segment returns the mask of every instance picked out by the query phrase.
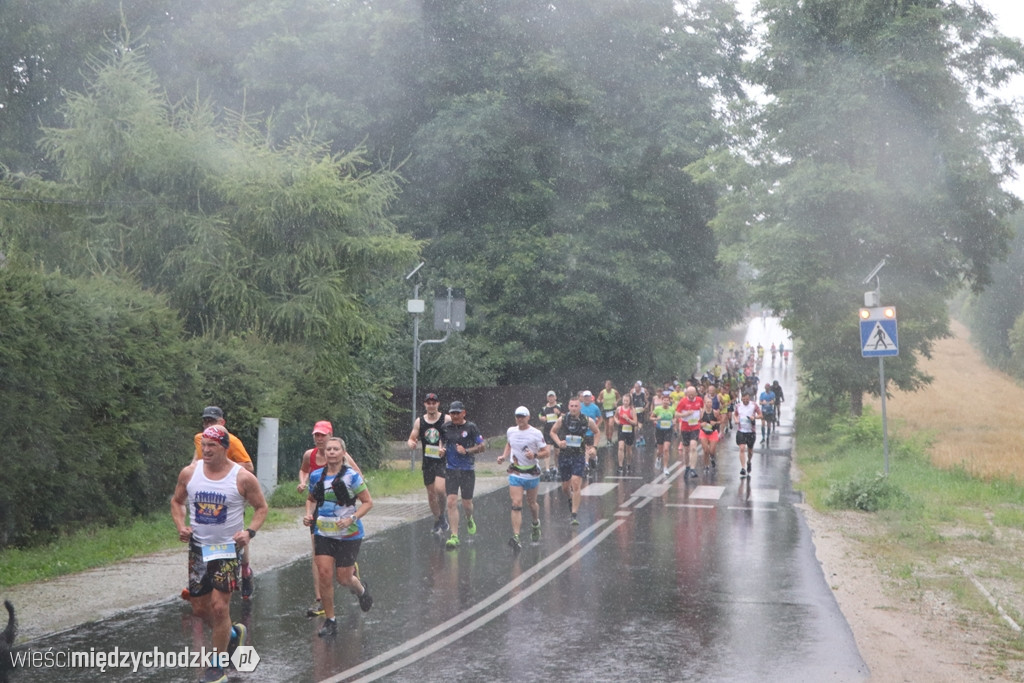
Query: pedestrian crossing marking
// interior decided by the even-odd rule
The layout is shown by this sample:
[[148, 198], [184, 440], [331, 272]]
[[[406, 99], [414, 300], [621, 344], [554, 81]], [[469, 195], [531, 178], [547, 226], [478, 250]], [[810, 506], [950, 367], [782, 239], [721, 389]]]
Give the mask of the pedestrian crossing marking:
[[581, 494], [583, 496], [588, 496], [597, 497], [602, 496], [615, 489], [618, 485], [617, 483], [607, 482], [596, 482], [588, 485], [582, 489]]
[[752, 502], [766, 502], [775, 503], [779, 502], [779, 489], [751, 489], [749, 500]]
[[719, 500], [724, 493], [726, 487], [720, 486], [698, 485], [689, 495], [689, 499], [704, 500]]
[[650, 483], [640, 486], [633, 495], [637, 497], [659, 497], [665, 494], [671, 488], [671, 484], [661, 484]]

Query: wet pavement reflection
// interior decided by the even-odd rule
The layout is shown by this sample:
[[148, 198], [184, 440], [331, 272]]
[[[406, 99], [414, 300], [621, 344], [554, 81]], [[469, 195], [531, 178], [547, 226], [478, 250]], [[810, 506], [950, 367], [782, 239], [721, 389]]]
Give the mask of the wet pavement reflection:
[[[361, 572], [374, 588], [374, 608], [364, 615], [351, 595], [338, 590], [339, 635], [325, 640], [316, 635], [320, 620], [305, 617], [311, 581], [308, 560], [260, 576], [254, 601], [233, 604], [233, 616], [246, 624], [261, 661], [254, 673], [231, 673], [236, 681], [422, 680], [562, 680], [855, 681], [867, 679], [867, 670], [815, 558], [809, 531], [794, 503], [800, 500], [789, 484], [796, 365], [770, 367], [766, 361], [761, 383], [778, 378], [786, 393], [781, 429], [770, 445], [756, 446], [753, 477], [741, 480], [733, 434], [720, 443], [717, 470], [687, 481], [677, 464], [667, 477], [654, 469], [652, 447], [640, 448], [635, 476], [615, 477], [611, 453], [603, 452], [601, 467], [585, 492], [578, 527], [570, 527], [568, 509], [557, 484], [542, 482], [540, 496], [543, 537], [515, 554], [509, 547], [509, 499], [505, 489], [477, 498], [477, 536], [466, 536], [458, 551], [446, 551], [427, 518], [364, 540], [360, 556]], [[171, 650], [204, 645], [204, 633], [185, 602], [175, 600], [29, 643], [30, 649], [89, 650]], [[93, 681], [100, 677], [162, 681], [196, 680], [201, 671], [149, 670], [132, 673], [65, 668], [62, 681]], [[785, 338], [773, 318], [751, 320], [747, 340], [767, 346]], [[52, 670], [17, 671], [13, 681], [52, 680]]]

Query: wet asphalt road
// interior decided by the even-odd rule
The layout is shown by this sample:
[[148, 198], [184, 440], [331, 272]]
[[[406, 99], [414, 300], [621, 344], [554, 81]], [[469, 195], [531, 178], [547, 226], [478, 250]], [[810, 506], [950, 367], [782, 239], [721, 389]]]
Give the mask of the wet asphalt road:
[[[616, 478], [611, 456], [603, 451], [600, 472], [585, 489], [578, 528], [570, 528], [567, 504], [554, 483], [541, 483], [542, 541], [531, 544], [526, 531], [522, 553], [511, 552], [506, 489], [476, 499], [477, 536], [460, 535], [464, 544], [455, 552], [446, 551], [426, 519], [384, 532], [363, 542], [359, 563], [376, 599], [373, 611], [363, 615], [352, 596], [338, 590], [339, 637], [324, 640], [315, 635], [320, 621], [303, 615], [310, 594], [308, 561], [259, 576], [257, 597], [250, 603], [233, 602], [233, 618], [245, 622], [261, 661], [254, 673], [232, 673], [231, 681], [391, 680], [395, 681], [474, 680], [843, 681], [865, 680], [869, 674], [820, 569], [789, 478], [796, 367], [770, 369], [767, 353], [761, 382], [779, 378], [786, 395], [780, 433], [767, 445], [757, 445], [752, 478], [742, 481], [732, 433], [720, 444], [716, 470], [687, 481], [677, 463], [667, 478], [653, 468], [652, 445], [642, 450], [633, 476]], [[136, 650], [196, 648], [205, 641], [185, 602], [175, 601], [33, 642], [34, 650]], [[199, 672], [177, 670], [107, 671], [64, 669], [60, 680], [197, 680]], [[784, 338], [773, 318], [751, 320], [747, 340], [767, 346]], [[53, 671], [22, 670], [13, 681], [54, 680]]]

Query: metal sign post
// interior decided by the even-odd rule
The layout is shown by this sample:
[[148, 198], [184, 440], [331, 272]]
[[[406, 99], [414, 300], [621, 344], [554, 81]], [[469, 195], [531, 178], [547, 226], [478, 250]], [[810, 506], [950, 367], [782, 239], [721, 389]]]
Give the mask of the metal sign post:
[[[461, 331], [465, 328], [465, 299], [462, 290], [455, 290], [454, 296], [452, 287], [448, 287], [446, 296], [436, 296], [434, 304], [435, 329], [445, 331], [444, 337], [437, 339], [419, 340], [419, 329], [420, 319], [425, 311], [425, 301], [419, 298], [419, 282], [414, 282], [413, 298], [407, 301], [407, 311], [413, 315], [413, 335], [412, 402], [411, 424], [415, 425], [418, 409], [418, 388], [417, 383], [422, 347], [428, 344], [440, 344], [448, 340], [452, 330]], [[422, 262], [406, 276], [406, 280], [413, 278], [426, 262]], [[410, 453], [410, 469], [415, 469], [415, 449]]]
[[883, 437], [884, 471], [887, 476], [889, 472], [889, 446], [888, 441], [886, 403], [887, 393], [884, 369], [884, 357], [898, 356], [898, 337], [896, 312], [893, 306], [880, 306], [880, 280], [878, 273], [886, 263], [884, 258], [865, 279], [863, 284], [868, 284], [873, 277], [876, 282], [876, 290], [864, 293], [865, 308], [860, 308], [860, 332], [862, 357], [877, 357], [879, 361], [879, 374]]

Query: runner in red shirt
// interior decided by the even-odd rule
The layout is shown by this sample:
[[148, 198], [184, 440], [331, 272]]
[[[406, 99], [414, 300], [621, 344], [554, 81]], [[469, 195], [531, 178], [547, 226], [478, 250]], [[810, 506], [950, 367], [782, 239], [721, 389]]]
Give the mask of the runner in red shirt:
[[703, 407], [703, 401], [697, 394], [696, 387], [688, 386], [685, 391], [683, 398], [677, 403], [675, 416], [679, 421], [680, 429], [679, 458], [684, 463], [685, 471], [684, 476], [688, 478], [698, 476], [695, 468], [696, 460], [696, 452], [699, 439], [700, 425], [700, 418]]

